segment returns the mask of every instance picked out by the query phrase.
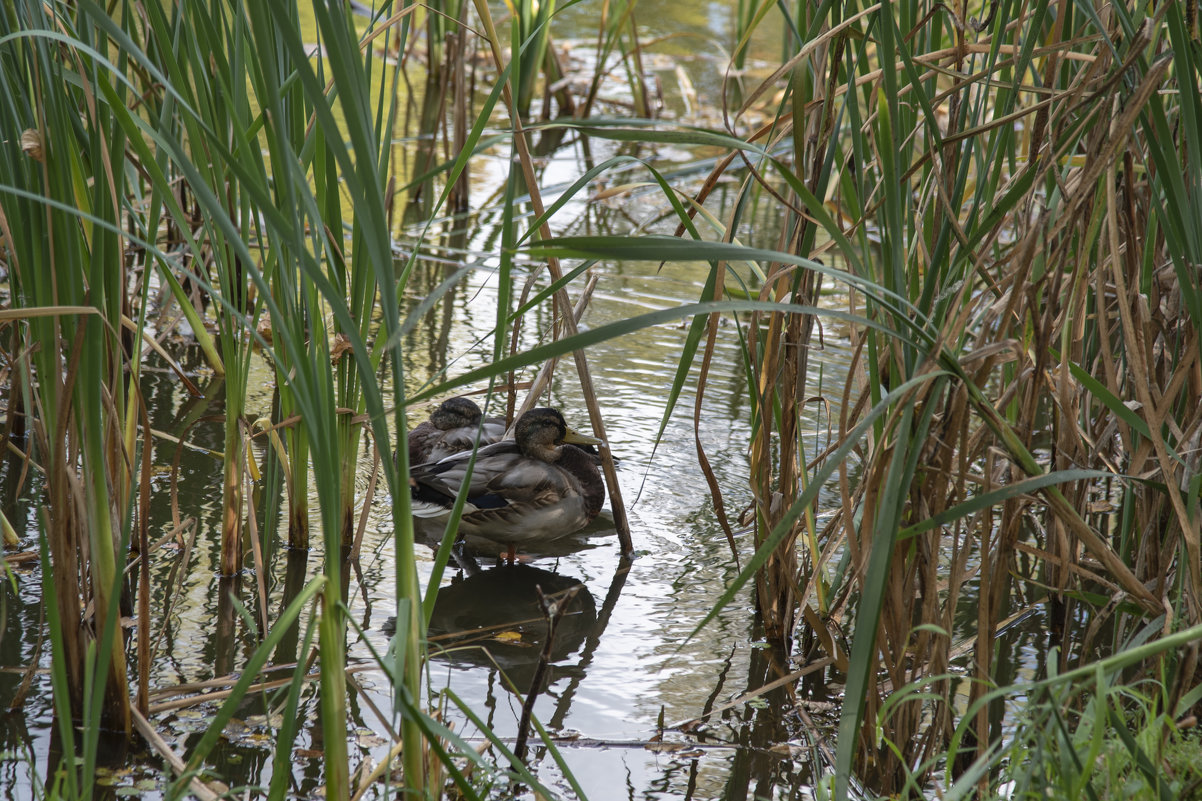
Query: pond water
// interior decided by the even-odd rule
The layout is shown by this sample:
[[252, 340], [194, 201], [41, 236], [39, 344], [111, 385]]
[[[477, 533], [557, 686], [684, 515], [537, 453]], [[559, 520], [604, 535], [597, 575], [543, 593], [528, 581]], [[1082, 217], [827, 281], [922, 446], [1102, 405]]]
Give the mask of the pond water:
[[[567, 767], [590, 799], [809, 798], [817, 738], [830, 736], [838, 687], [820, 674], [797, 686], [798, 700], [785, 689], [743, 698], [799, 665], [764, 644], [746, 591], [699, 632], [693, 632], [737, 573], [697, 459], [697, 440], [704, 447], [733, 518], [750, 502], [747, 478], [748, 410], [736, 325], [727, 319], [707, 382], [698, 429], [691, 421], [696, 371], [657, 446], [656, 437], [687, 330], [684, 323], [658, 326], [594, 347], [588, 353], [626, 503], [637, 558], [623, 560], [607, 512], [589, 530], [512, 568], [481, 556], [479, 574], [448, 569], [435, 622], [436, 634], [537, 617], [530, 588], [580, 586], [558, 632], [550, 671], [534, 713], [554, 735]], [[236, 672], [257, 644], [227, 599], [231, 584], [216, 578], [220, 464], [205, 453], [161, 441], [155, 444], [156, 494], [152, 538], [171, 531], [170, 466], [178, 458], [178, 506], [182, 517], [196, 519], [196, 546], [178, 574], [179, 592], [152, 673], [154, 724], [179, 754], [195, 744], [216, 704], [168, 708], [172, 689]], [[452, 374], [477, 365], [495, 314], [492, 216], [486, 211], [465, 223], [464, 246], [449, 252], [453, 261], [478, 267], [420, 326], [406, 346], [406, 368], [413, 387], [450, 362]], [[431, 691], [451, 688], [502, 737], [512, 738], [540, 648], [537, 623], [499, 626], [499, 635], [434, 658]], [[371, 501], [359, 562], [348, 567], [347, 603], [358, 629], [349, 633], [348, 662], [366, 668], [388, 647], [389, 618], [395, 613], [392, 526], [386, 497]], [[703, 264], [598, 264], [599, 284], [582, 322], [593, 327], [637, 313], [697, 301], [709, 267]], [[0, 796], [33, 798], [60, 758], [53, 740], [49, 678], [37, 673], [23, 707], [5, 716], [0, 738]], [[30, 562], [4, 590], [4, 633], [0, 645], [0, 701], [13, 699], [27, 664], [48, 662], [49, 644], [40, 645], [39, 569]], [[672, 4], [670, 17], [654, 2], [640, 2], [640, 21], [674, 18], [672, 30], [646, 32], [711, 43], [712, 55], [684, 62], [695, 92], [716, 101], [733, 4]], [[151, 363], [144, 384], [152, 427], [184, 438], [192, 447], [222, 448], [218, 403], [191, 398], [170, 372]], [[212, 759], [213, 772], [232, 785], [266, 786], [273, 774], [273, 719], [257, 704], [249, 704]], [[646, 230], [671, 233], [670, 223], [653, 223], [665, 204], [646, 193], [603, 203], [575, 203], [555, 221], [559, 233]], [[352, 766], [383, 760], [390, 744], [373, 708], [390, 709], [387, 681], [378, 670], [354, 673]], [[103, 784], [116, 795], [160, 796], [168, 779], [151, 753], [111, 753]], [[307, 695], [302, 708], [302, 735], [291, 765], [294, 798], [318, 798], [321, 786], [321, 732], [314, 697]], [[293, 553], [281, 547], [269, 556], [268, 609], [277, 611], [304, 578], [320, 571], [324, 553]], [[0, 471], [0, 488], [11, 520], [25, 522], [21, 549], [36, 552], [37, 479], [21, 497], [11, 495], [21, 465], [10, 458]], [[588, 428], [571, 360], [561, 363], [546, 400], [564, 411], [569, 423]], [[541, 180], [550, 188], [581, 173], [582, 153], [571, 143], [546, 163]], [[840, 386], [848, 357], [833, 335], [814, 357], [829, 388]], [[532, 761], [541, 779], [570, 798], [574, 792], [547, 750], [534, 739]], [[181, 338], [173, 353], [213, 398], [220, 394], [193, 345]], [[250, 385], [263, 388], [249, 403], [251, 416], [270, 410], [270, 371], [259, 363]], [[182, 553], [169, 545], [156, 557], [154, 586], [165, 586]], [[754, 244], [773, 245], [775, 219], [748, 231]], [[238, 591], [241, 602], [255, 608], [254, 575], [245, 576]], [[698, 153], [642, 154], [671, 165], [673, 156], [694, 164]], [[462, 714], [447, 710], [458, 732], [478, 742]], [[671, 113], [685, 113], [684, 92], [667, 90]], [[539, 335], [547, 322], [536, 314], [527, 321], [527, 336]], [[594, 158], [619, 151], [613, 143], [593, 142]], [[664, 68], [664, 85], [680, 86], [674, 66]], [[434, 555], [421, 551], [422, 578], [428, 577]], [[276, 655], [277, 664], [297, 655], [296, 642]], [[442, 279], [441, 266], [424, 265], [431, 283]], [[813, 432], [825, 431], [826, 418], [812, 420]], [[678, 726], [708, 716], [685, 734]], [[474, 194], [488, 198], [493, 188], [482, 184]], [[746, 556], [748, 534], [738, 542]]]
[[[724, 707], [789, 670], [756, 635], [750, 596], [746, 593], [695, 636], [689, 636], [737, 572], [697, 464], [690, 406], [675, 413], [657, 450], [652, 447], [686, 329], [678, 325], [663, 325], [589, 351], [628, 510], [637, 559], [624, 562], [607, 513], [586, 532], [511, 569], [482, 556], [479, 576], [450, 571], [433, 626], [450, 631], [536, 617], [532, 586], [584, 585], [557, 633], [552, 670], [535, 708], [535, 716], [562, 739], [559, 746], [572, 773], [590, 798], [700, 798], [792, 795], [810, 780], [804, 764], [770, 750], [803, 737], [784, 691]], [[216, 577], [220, 464], [202, 452], [180, 451], [178, 487], [180, 514], [197, 518], [199, 533], [150, 681], [163, 691], [236, 671], [256, 644], [223, 597], [231, 585]], [[431, 681], [448, 685], [502, 736], [513, 737], [523, 699], [508, 690], [504, 675], [526, 694], [538, 653], [538, 626], [503, 626], [498, 637], [435, 659]], [[709, 381], [699, 434], [732, 511], [746, 505], [746, 413], [734, 325], [723, 327], [722, 347]], [[373, 502], [359, 562], [350, 573], [348, 605], [362, 633], [351, 632], [349, 663], [371, 665], [370, 645], [382, 654], [388, 646], [388, 620], [395, 610], [392, 536], [387, 497]], [[48, 676], [38, 675], [23, 709], [4, 718], [0, 787], [11, 797], [29, 797], [54, 760]], [[628, 313], [631, 305], [658, 308], [697, 298], [705, 266], [649, 266], [642, 270], [601, 267], [601, 282], [584, 322], [593, 326]], [[37, 592], [40, 571], [32, 566], [17, 573], [18, 592], [6, 591], [0, 698], [12, 698], [23, 665], [34, 659], [40, 624]], [[272, 772], [271, 722], [250, 704], [214, 759], [214, 772], [232, 785], [266, 785]], [[221, 411], [191, 399], [168, 371], [148, 370], [146, 382], [153, 428], [179, 432], [181, 419], [203, 418], [186, 432], [189, 444], [218, 450], [222, 442], [220, 424], [203, 416]], [[363, 692], [351, 698], [358, 736], [351, 758], [381, 760], [388, 750], [381, 726], [364, 701], [389, 709], [387, 680], [376, 670], [355, 674]], [[472, 341], [493, 312], [490, 272], [482, 270], [457, 295], [453, 342]], [[280, 548], [272, 559], [268, 609], [279, 610], [288, 588], [321, 569], [320, 548], [306, 555]], [[319, 757], [320, 733], [314, 701], [309, 701], [297, 760], [295, 798], [315, 797], [321, 781]], [[151, 718], [178, 752], [185, 754], [217, 707], [206, 704], [159, 712]], [[164, 786], [153, 755], [115, 754], [113, 785], [153, 796]], [[558, 371], [549, 399], [579, 426], [588, 425], [570, 361]], [[167, 477], [163, 471], [151, 531], [155, 538], [172, 529]], [[664, 745], [653, 743], [660, 719], [670, 726], [699, 717], [714, 708], [722, 708], [692, 735], [667, 732]], [[553, 761], [536, 746], [533, 757], [544, 781], [571, 794]], [[179, 559], [178, 550], [160, 550], [153, 584], [160, 588]], [[28, 528], [21, 547], [36, 550], [34, 504], [16, 500]], [[153, 461], [166, 469], [176, 457], [176, 447], [160, 442]], [[250, 608], [255, 604], [252, 576], [246, 577], [239, 597]], [[178, 354], [195, 370], [199, 356], [183, 345]], [[423, 578], [428, 575], [434, 554], [422, 549]], [[11, 461], [3, 477], [10, 483], [17, 467]], [[506, 640], [524, 627], [524, 642]]]

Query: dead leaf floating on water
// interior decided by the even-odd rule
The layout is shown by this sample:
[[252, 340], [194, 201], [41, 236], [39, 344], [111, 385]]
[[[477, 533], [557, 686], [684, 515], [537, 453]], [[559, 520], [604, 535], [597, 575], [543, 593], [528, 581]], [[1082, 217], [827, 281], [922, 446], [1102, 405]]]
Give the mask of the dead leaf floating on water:
[[44, 155], [42, 138], [40, 132], [35, 129], [27, 129], [21, 133], [20, 139], [22, 151], [29, 157], [34, 160], [40, 162], [44, 162]]
[[370, 731], [356, 731], [355, 741], [358, 746], [365, 748], [373, 748], [386, 746], [390, 741]]

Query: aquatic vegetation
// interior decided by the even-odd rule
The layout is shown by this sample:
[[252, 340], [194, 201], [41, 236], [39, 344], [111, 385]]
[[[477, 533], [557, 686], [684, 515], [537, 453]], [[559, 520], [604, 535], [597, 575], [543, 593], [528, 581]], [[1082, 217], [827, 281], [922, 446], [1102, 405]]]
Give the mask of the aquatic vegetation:
[[[397, 624], [387, 652], [368, 646], [392, 706], [379, 713], [389, 764], [362, 774], [420, 797], [484, 796], [512, 780], [550, 796], [534, 769], [468, 703], [430, 679], [427, 632], [454, 537], [444, 536], [430, 571], [419, 574], [411, 481], [439, 492], [439, 527], [514, 541], [518, 530], [485, 531], [473, 483], [511, 475], [522, 440], [432, 468], [399, 443], [413, 405], [477, 388], [515, 420], [570, 381], [597, 439], [609, 440], [589, 354], [631, 335], [683, 324], [652, 444], [665, 438], [688, 394], [701, 479], [686, 482], [716, 522], [710, 552], [730, 573], [698, 629], [736, 613], [751, 593], [764, 642], [747, 714], [774, 711], [759, 693], [810, 679], [843, 692], [835, 733], [801, 725], [782, 735], [835, 795], [920, 796], [936, 781], [952, 796], [1028, 791], [1008, 769], [1031, 763], [1063, 797], [1138, 783], [1162, 796], [1195, 787], [1173, 749], [1196, 706], [1202, 563], [1198, 348], [1202, 121], [1196, 4], [984, 4], [739, 3], [732, 19], [729, 72], [710, 100], [713, 125], [659, 119], [637, 3], [602, 3], [588, 72], [572, 74], [555, 25], [587, 3], [515, 3], [500, 32], [487, 1], [384, 5], [358, 17], [339, 4], [52, 4], [15, 0], [0, 6], [0, 252], [11, 288], [1, 317], [11, 481], [36, 498], [37, 551], [58, 731], [68, 755], [47, 784], [65, 798], [91, 797], [103, 728], [147, 737], [174, 767], [169, 795], [222, 792], [204, 771], [246, 705], [262, 703], [280, 765], [299, 749], [302, 707], [320, 722], [319, 772], [327, 798], [351, 796], [348, 698], [358, 692], [347, 643], [357, 624], [346, 588], [375, 504], [386, 508]], [[151, 694], [163, 690], [159, 647], [190, 572], [200, 527], [179, 509], [183, 449], [200, 448], [221, 460], [219, 513], [217, 617], [227, 628], [213, 666], [229, 683], [183, 755], [158, 735]], [[601, 325], [583, 325], [602, 261], [616, 273], [637, 262], [691, 269], [695, 302], [641, 298]], [[602, 470], [623, 558], [635, 550], [612, 456], [603, 444], [596, 456], [566, 449], [590, 474], [550, 481], [576, 529], [599, 514]], [[730, 484], [708, 436], [722, 367], [742, 394], [717, 424], [748, 445], [743, 482]], [[455, 331], [470, 238], [490, 276], [490, 304], [466, 337]], [[144, 396], [151, 359], [196, 395], [164, 432]], [[1038, 617], [1047, 657], [1024, 682], [1007, 675], [1013, 627]], [[154, 537], [149, 526], [160, 442], [172, 447], [170, 531]], [[201, 351], [212, 383], [198, 387], [167, 341], [178, 332]], [[271, 595], [279, 524], [291, 547], [285, 591]], [[417, 354], [415, 330], [437, 316], [437, 355]], [[549, 735], [540, 744], [571, 792], [583, 795]], [[577, 146], [569, 179], [546, 154]], [[654, 156], [688, 147], [697, 156], [683, 168]], [[272, 773], [268, 796], [285, 797], [291, 775]], [[626, 75], [622, 95], [600, 100], [619, 70]], [[451, 716], [474, 725], [479, 743], [455, 731]], [[848, 358], [836, 371], [825, 358], [837, 342]], [[766, 63], [755, 46], [768, 40], [782, 55]], [[318, 573], [292, 563], [314, 547]], [[658, 735], [695, 735], [660, 718]], [[221, 437], [203, 445], [202, 427], [215, 420]], [[603, 286], [604, 303], [629, 301]], [[420, 100], [407, 94], [419, 68]]]
[[[755, 533], [756, 553], [742, 555], [715, 481], [710, 487], [734, 557], [747, 560], [721, 605], [752, 584], [770, 636], [787, 646], [796, 631], [808, 658], [829, 658], [846, 685], [834, 770], [836, 797], [848, 797], [854, 778], [880, 793], [911, 794], [924, 782], [906, 767], [936, 765], [958, 727], [969, 724], [980, 757], [996, 745], [1004, 701], [976, 705], [970, 722], [953, 706], [952, 665], [971, 652], [969, 699], [981, 700], [996, 681], [998, 636], [1018, 609], [1048, 608], [1062, 671], [1172, 620], [1198, 624], [1197, 474], [1182, 455], [1199, 423], [1192, 366], [1196, 333], [1195, 246], [1188, 212], [1197, 178], [1180, 152], [1197, 132], [1197, 68], [1186, 41], [1197, 41], [1196, 21], [1182, 9], [1124, 4], [1105, 17], [1037, 2], [971, 19], [947, 8], [922, 14], [916, 6], [800, 6], [784, 27], [786, 59], [729, 111], [732, 129], [766, 107], [769, 123], [747, 124], [680, 215], [679, 240], [565, 237], [535, 250], [593, 258], [709, 261], [703, 301], [753, 297], [741, 316], [751, 420], [753, 508], [742, 518]], [[815, 376], [813, 353], [825, 342], [824, 327], [838, 328], [854, 355], [846, 384], [827, 385]], [[692, 220], [715, 186], [741, 168], [741, 190], [722, 221], [708, 215], [722, 242], [702, 242]], [[1163, 676], [1175, 695], [1189, 695], [1195, 684], [1193, 645], [1185, 656], [1166, 649], [1149, 655], [1143, 669]], [[673, 393], [700, 357], [702, 377], [715, 359], [719, 313], [695, 320]], [[778, 208], [777, 241], [757, 246], [750, 215], [766, 203]], [[825, 431], [814, 426], [806, 408], [816, 403], [831, 411]], [[837, 494], [834, 514], [821, 518], [823, 492]], [[706, 389], [700, 380], [693, 419], [700, 422]], [[647, 142], [669, 134], [639, 130]], [[671, 131], [673, 142], [701, 134]], [[840, 305], [822, 299], [833, 285]], [[919, 682], [929, 693], [902, 693]]]

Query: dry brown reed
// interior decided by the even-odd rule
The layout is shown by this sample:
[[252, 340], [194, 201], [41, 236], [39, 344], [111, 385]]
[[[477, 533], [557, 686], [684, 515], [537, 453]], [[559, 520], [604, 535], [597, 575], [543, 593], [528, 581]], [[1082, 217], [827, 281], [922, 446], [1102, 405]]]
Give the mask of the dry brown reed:
[[[871, 323], [853, 329], [853, 362], [846, 385], [829, 396], [839, 408], [839, 426], [827, 455], [882, 410], [839, 470], [840, 507], [816, 538], [821, 547], [796, 547], [807, 532], [806, 511], [795, 505], [823, 454], [810, 465], [798, 447], [799, 409], [823, 388], [806, 383], [815, 329], [809, 316], [783, 312], [751, 317], [745, 326], [747, 363], [755, 379], [751, 473], [757, 546], [771, 548], [756, 581], [757, 604], [772, 637], [787, 641], [800, 606], [803, 643], [846, 666], [844, 644], [868, 638], [852, 668], [865, 678], [856, 773], [878, 792], [903, 794], [913, 765], [927, 776], [960, 721], [950, 671], [954, 655], [970, 647], [968, 700], [981, 699], [999, 681], [997, 638], [1018, 607], [1044, 609], [1061, 671], [1128, 641], [1148, 625], [1169, 630], [1199, 622], [1198, 447], [1202, 423], [1198, 333], [1163, 202], [1158, 165], [1188, 157], [1185, 133], [1172, 142], [1154, 139], [1155, 121], [1185, 112], [1166, 99], [1177, 89], [1169, 55], [1170, 10], [1162, 6], [1136, 29], [1128, 25], [1138, 8], [1111, 9], [1095, 20], [1034, 3], [1017, 19], [946, 23], [947, 9], [914, 19], [872, 5], [794, 22], [812, 33], [767, 81], [751, 89], [731, 124], [791, 76], [792, 106], [778, 108], [771, 124], [747, 138], [785, 147], [800, 180], [779, 181], [741, 151], [719, 164], [695, 202], [702, 203], [719, 176], [741, 163], [781, 202], [780, 251], [811, 258], [834, 246], [850, 274], [872, 283], [848, 292], [846, 312]], [[816, 305], [816, 273], [769, 265], [759, 298]], [[968, 738], [981, 758], [997, 736], [998, 704], [980, 706]], [[1170, 669], [1173, 699], [1196, 686], [1197, 652], [1190, 648]], [[870, 20], [877, 50], [869, 51], [847, 34]], [[913, 325], [890, 311], [889, 291], [910, 305]], [[890, 695], [917, 682], [928, 682], [929, 695]], [[821, 245], [806, 232], [820, 222], [831, 242]], [[823, 594], [833, 576], [842, 576], [829, 599]], [[850, 134], [833, 123], [836, 114], [853, 126]], [[971, 632], [960, 620], [975, 607]], [[742, 221], [728, 219], [729, 238]]]

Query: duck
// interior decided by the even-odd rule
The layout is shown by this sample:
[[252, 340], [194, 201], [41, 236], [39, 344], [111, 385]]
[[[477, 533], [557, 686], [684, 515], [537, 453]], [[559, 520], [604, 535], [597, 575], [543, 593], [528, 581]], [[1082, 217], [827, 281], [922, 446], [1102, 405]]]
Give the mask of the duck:
[[478, 433], [480, 444], [485, 445], [502, 441], [506, 428], [504, 421], [495, 417], [484, 418], [478, 405], [467, 397], [458, 396], [445, 400], [431, 414], [429, 419], [416, 426], [408, 435], [407, 444], [410, 464], [415, 465], [438, 461], [454, 454], [472, 450], [476, 445]]
[[[583, 528], [600, 514], [605, 494], [597, 455], [576, 446], [605, 444], [600, 440], [571, 430], [559, 410], [545, 407], [527, 410], [516, 422], [514, 438], [478, 448], [457, 533], [462, 536], [487, 540], [508, 547], [508, 562], [513, 563], [518, 545], [557, 540]], [[465, 481], [473, 453], [464, 452], [411, 469], [412, 510], [414, 517], [446, 521]]]

